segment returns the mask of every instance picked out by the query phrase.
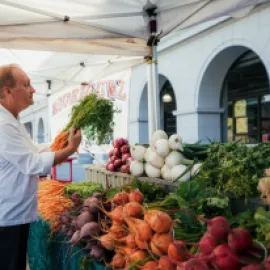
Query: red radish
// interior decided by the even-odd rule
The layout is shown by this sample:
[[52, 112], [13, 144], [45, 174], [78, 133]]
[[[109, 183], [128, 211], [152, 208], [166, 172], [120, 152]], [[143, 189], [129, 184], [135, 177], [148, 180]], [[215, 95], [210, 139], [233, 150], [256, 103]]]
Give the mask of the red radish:
[[264, 269], [261, 265], [257, 264], [251, 264], [253, 265], [249, 265], [241, 268], [241, 270], [263, 270]]
[[108, 154], [109, 157], [112, 157], [114, 154], [114, 149], [111, 149]]
[[169, 244], [171, 243], [171, 237], [169, 233], [165, 233], [161, 234], [155, 233], [151, 240], [151, 241], [159, 250], [161, 252], [164, 254], [166, 254], [168, 251]]
[[217, 244], [214, 238], [209, 234], [205, 234], [201, 239], [199, 243], [199, 247], [201, 251], [204, 255], [210, 255], [213, 251], [216, 248]]
[[216, 248], [213, 252], [214, 258], [212, 262], [212, 264], [213, 264], [219, 268], [221, 270], [228, 270], [228, 269], [232, 270], [236, 270], [240, 269], [240, 261], [238, 257], [236, 255], [229, 247], [227, 244], [222, 244], [216, 247]]
[[120, 169], [120, 172], [123, 173], [130, 173], [130, 169], [129, 165], [122, 165]]
[[109, 162], [109, 163], [113, 164], [118, 158], [118, 157], [113, 155], [113, 156], [110, 157]]
[[134, 161], [134, 158], [130, 157], [126, 160], [126, 164], [129, 165], [133, 162], [131, 161]]
[[113, 268], [120, 268], [122, 269], [124, 267], [125, 263], [125, 259], [122, 255], [118, 254], [115, 254], [114, 257], [113, 257], [111, 262], [110, 265]]
[[127, 160], [131, 157], [131, 155], [127, 153], [126, 153], [122, 156], [122, 160], [123, 164], [126, 164]]
[[122, 165], [122, 160], [120, 159], [118, 159], [114, 161], [114, 167], [116, 168], [120, 168]]
[[187, 250], [184, 242], [176, 240], [175, 240], [169, 244], [168, 249], [168, 257], [171, 259], [181, 262], [183, 262], [189, 259], [191, 256], [188, 252]]
[[233, 229], [232, 229], [228, 236], [228, 244], [231, 249], [235, 252], [239, 252], [252, 247], [253, 245], [253, 243], [251, 235], [246, 229], [240, 228], [235, 228]]
[[164, 256], [163, 256], [161, 257], [160, 257], [158, 265], [158, 268], [156, 269], [163, 270], [176, 270], [176, 266], [170, 261], [168, 257]]
[[130, 202], [131, 201], [132, 201], [142, 204], [144, 200], [144, 195], [138, 190], [132, 190], [129, 195]]
[[124, 207], [124, 211], [126, 216], [131, 217], [138, 217], [142, 215], [143, 214], [143, 210], [141, 205], [139, 203], [135, 202], [131, 202], [127, 203]]
[[117, 194], [116, 194], [112, 200], [113, 202], [114, 203], [118, 205], [124, 205], [128, 203], [129, 201], [129, 197], [127, 193], [125, 192], [121, 192]]
[[164, 212], [156, 210], [152, 210], [148, 211], [145, 211], [145, 213], [144, 220], [149, 223], [149, 224], [154, 231], [158, 233], [165, 233], [169, 231], [171, 229], [172, 225], [172, 220], [168, 214]]
[[129, 153], [130, 150], [128, 145], [123, 145], [121, 148], [121, 152], [122, 154]]
[[115, 170], [115, 168], [114, 164], [110, 163], [108, 166], [108, 170], [112, 172], [116, 171]]

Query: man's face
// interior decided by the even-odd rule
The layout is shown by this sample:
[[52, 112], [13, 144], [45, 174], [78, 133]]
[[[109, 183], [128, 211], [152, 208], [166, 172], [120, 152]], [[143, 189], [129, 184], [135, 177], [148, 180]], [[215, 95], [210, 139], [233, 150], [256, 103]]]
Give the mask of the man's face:
[[10, 89], [11, 94], [13, 98], [13, 103], [16, 107], [19, 112], [27, 108], [34, 103], [33, 96], [34, 92], [35, 94], [35, 90], [31, 85], [30, 80], [26, 73], [21, 69], [19, 68], [14, 68], [13, 73], [14, 78], [16, 82], [16, 83], [15, 87]]

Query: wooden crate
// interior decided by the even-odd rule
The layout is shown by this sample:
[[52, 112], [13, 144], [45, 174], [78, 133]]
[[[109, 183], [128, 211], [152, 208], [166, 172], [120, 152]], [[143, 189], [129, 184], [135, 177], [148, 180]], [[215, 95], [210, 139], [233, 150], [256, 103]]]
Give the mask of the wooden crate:
[[[86, 181], [88, 181], [103, 184], [101, 185], [105, 188], [111, 185], [111, 187], [120, 187], [124, 185], [128, 185], [131, 184], [132, 180], [134, 177], [131, 175], [118, 172], [110, 172], [105, 169], [104, 166], [96, 165], [87, 165], [85, 166], [86, 176]], [[153, 183], [163, 187], [167, 192], [174, 192], [177, 188], [179, 184], [178, 182], [172, 183], [159, 178], [140, 177], [136, 178], [140, 181], [144, 181]]]

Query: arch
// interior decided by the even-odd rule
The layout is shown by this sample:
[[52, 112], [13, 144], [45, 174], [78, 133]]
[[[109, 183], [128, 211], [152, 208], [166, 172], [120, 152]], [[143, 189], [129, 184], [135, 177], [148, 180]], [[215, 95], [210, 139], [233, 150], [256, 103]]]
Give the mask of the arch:
[[32, 139], [33, 137], [33, 127], [32, 122], [28, 122], [24, 123], [25, 128]]
[[38, 143], [44, 143], [45, 139], [45, 135], [44, 122], [42, 118], [40, 118], [38, 122]]
[[[144, 84], [143, 90], [140, 97], [139, 104], [139, 128], [138, 126], [139, 132], [139, 142], [142, 143], [147, 143], [149, 142], [148, 133], [148, 98], [147, 87], [147, 83]], [[171, 84], [170, 80], [165, 76], [163, 74], [159, 74], [159, 92], [157, 95], [158, 101], [156, 103], [161, 104], [157, 109], [158, 117], [160, 117], [158, 120], [159, 127], [162, 129], [164, 124], [163, 123], [163, 119], [162, 115], [164, 111], [164, 107], [163, 107], [161, 102], [160, 101], [160, 94], [163, 89], [163, 88], [167, 81]], [[173, 93], [173, 97], [175, 100], [176, 106], [177, 108], [176, 96], [174, 90]]]
[[246, 45], [245, 42], [240, 42], [244, 44], [241, 44], [235, 41], [234, 44], [228, 41], [227, 46], [224, 44], [219, 47], [209, 56], [204, 65], [201, 73], [197, 82], [196, 92], [195, 106], [198, 116], [198, 138], [203, 140], [206, 136], [211, 139], [223, 140], [226, 141], [226, 137], [223, 132], [225, 125], [224, 119], [227, 113], [227, 103], [226, 99], [227, 95], [224, 90], [224, 82], [228, 72], [235, 62], [238, 59], [247, 52], [252, 51], [259, 57], [266, 70], [267, 76], [269, 79], [269, 73], [260, 54], [253, 50], [251, 46]]

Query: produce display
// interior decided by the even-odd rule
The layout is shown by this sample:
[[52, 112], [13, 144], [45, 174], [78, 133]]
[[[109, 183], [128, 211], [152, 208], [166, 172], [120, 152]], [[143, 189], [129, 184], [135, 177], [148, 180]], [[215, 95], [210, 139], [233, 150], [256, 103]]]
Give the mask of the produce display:
[[113, 102], [109, 100], [104, 98], [98, 97], [94, 94], [90, 94], [82, 99], [79, 104], [72, 107], [71, 119], [64, 129], [61, 133], [57, 135], [51, 147], [52, 150], [55, 151], [62, 149], [66, 147], [68, 143], [68, 137], [69, 133], [68, 131], [71, 127], [83, 129], [90, 126], [92, 130], [94, 135], [97, 139], [98, 144], [101, 144], [106, 138], [111, 136], [113, 131], [113, 119], [114, 113]]
[[[112, 188], [108, 186], [106, 191], [96, 183], [76, 183], [63, 185], [54, 181], [41, 181], [39, 187], [39, 212], [50, 225], [55, 235], [64, 235], [67, 239], [66, 244], [79, 247], [86, 252], [84, 263], [94, 261], [99, 262], [112, 269], [136, 270], [241, 270], [270, 269], [270, 210], [270, 143], [263, 143], [253, 146], [248, 146], [237, 142], [225, 143], [211, 142], [207, 145], [202, 145], [198, 142], [194, 144], [185, 144], [177, 133], [169, 137], [163, 130], [154, 132], [148, 146], [138, 144], [130, 147], [128, 140], [121, 138], [115, 140], [105, 168], [112, 173], [118, 172], [131, 174], [134, 178], [131, 184]], [[259, 202], [257, 206], [245, 211], [234, 211], [232, 201], [236, 198], [243, 201], [254, 196]], [[172, 185], [174, 192], [169, 192], [163, 188], [167, 185]], [[147, 181], [152, 177], [154, 181]]]
[[106, 170], [113, 172], [117, 171], [123, 173], [129, 173], [130, 171], [130, 164], [132, 160], [130, 153], [130, 148], [128, 140], [123, 138], [120, 138], [113, 141], [113, 147], [114, 147], [109, 153], [109, 160], [106, 166]]
[[[185, 146], [182, 142], [182, 139], [179, 135], [175, 134], [169, 137], [163, 130], [159, 130], [154, 132], [151, 138], [150, 145], [147, 149], [141, 145], [136, 145], [131, 147], [131, 155], [134, 160], [130, 165], [130, 171], [132, 175], [137, 177], [145, 175], [149, 177], [154, 178], [162, 178], [167, 181], [178, 181], [182, 182], [190, 180], [199, 170], [201, 163], [198, 163], [198, 159], [191, 160], [186, 158], [185, 153]], [[189, 156], [192, 153], [188, 152]]]

